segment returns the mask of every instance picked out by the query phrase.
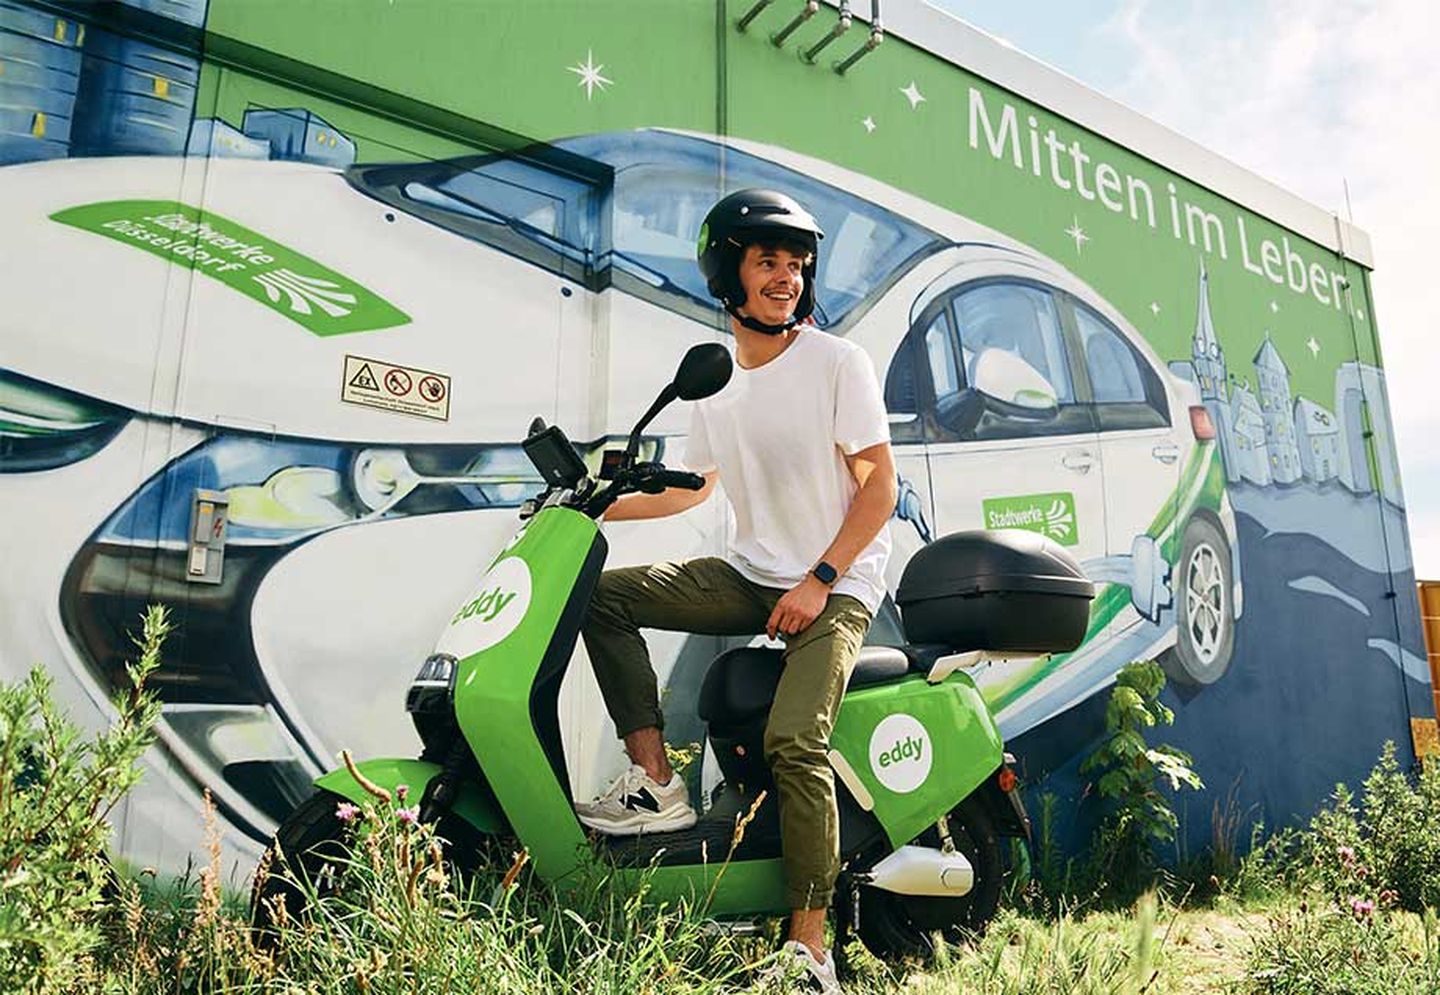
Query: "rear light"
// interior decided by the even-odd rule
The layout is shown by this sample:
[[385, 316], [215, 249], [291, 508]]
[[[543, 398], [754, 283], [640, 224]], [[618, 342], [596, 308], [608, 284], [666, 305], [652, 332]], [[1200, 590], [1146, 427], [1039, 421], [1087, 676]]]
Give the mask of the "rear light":
[[1202, 405], [1197, 405], [1189, 407], [1189, 412], [1192, 431], [1195, 438], [1200, 441], [1208, 441], [1216, 438], [1216, 431], [1208, 409]]
[[1016, 786], [1017, 782], [1017, 778], [1013, 770], [1006, 766], [1002, 766], [996, 777], [996, 781], [997, 785], [1003, 793], [1010, 793]]

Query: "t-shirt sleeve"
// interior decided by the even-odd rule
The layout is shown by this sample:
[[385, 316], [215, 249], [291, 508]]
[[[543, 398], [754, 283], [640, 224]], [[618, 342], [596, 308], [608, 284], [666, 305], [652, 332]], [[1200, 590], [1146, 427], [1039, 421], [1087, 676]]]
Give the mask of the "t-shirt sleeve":
[[687, 470], [698, 473], [706, 473], [717, 469], [703, 414], [699, 405], [692, 405], [690, 427], [681, 464]]
[[867, 354], [856, 347], [841, 363], [837, 379], [836, 406], [834, 424], [834, 441], [847, 456], [880, 443], [890, 441], [888, 418], [874, 368]]

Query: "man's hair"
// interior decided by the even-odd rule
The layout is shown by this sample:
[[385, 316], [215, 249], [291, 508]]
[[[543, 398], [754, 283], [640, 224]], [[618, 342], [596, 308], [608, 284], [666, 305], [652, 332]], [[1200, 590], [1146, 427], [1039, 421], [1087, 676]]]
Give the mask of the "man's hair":
[[782, 235], [777, 236], [762, 236], [746, 238], [739, 243], [742, 252], [752, 246], [757, 247], [766, 252], [773, 252], [779, 250], [786, 251], [792, 255], [802, 257], [807, 263], [812, 260], [813, 254], [810, 246], [800, 239]]

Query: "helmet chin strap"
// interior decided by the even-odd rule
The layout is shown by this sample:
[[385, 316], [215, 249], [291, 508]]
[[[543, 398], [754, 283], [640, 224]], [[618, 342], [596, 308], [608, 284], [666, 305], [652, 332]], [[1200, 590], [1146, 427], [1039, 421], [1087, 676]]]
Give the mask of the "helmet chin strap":
[[727, 301], [725, 308], [728, 313], [745, 328], [762, 334], [774, 336], [786, 332], [795, 327], [798, 323], [793, 315], [780, 324], [770, 324], [762, 322], [748, 315], [743, 314], [737, 307], [731, 306]]

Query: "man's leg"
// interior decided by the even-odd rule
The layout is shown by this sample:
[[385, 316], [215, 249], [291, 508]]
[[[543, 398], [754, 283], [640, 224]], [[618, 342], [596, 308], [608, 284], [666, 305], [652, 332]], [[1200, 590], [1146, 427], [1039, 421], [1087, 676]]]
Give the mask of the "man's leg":
[[871, 621], [870, 614], [858, 600], [844, 595], [831, 595], [824, 611], [807, 629], [789, 641], [785, 651], [785, 665], [765, 733], [764, 751], [777, 787], [787, 894], [792, 913], [790, 939], [805, 943], [818, 957], [824, 953], [823, 926], [839, 867], [839, 831], [833, 775], [828, 760], [829, 739], [847, 681]]
[[[599, 582], [581, 631], [607, 708], [631, 760], [657, 785], [669, 785], [673, 773], [666, 755], [657, 681], [640, 628], [654, 628], [714, 635], [741, 635], [762, 631], [770, 610], [758, 587], [742, 577], [733, 567], [716, 557], [605, 571]], [[612, 821], [585, 807], [586, 824], [609, 831], [634, 831], [613, 829]], [[612, 819], [627, 823], [633, 821], [617, 810]]]

